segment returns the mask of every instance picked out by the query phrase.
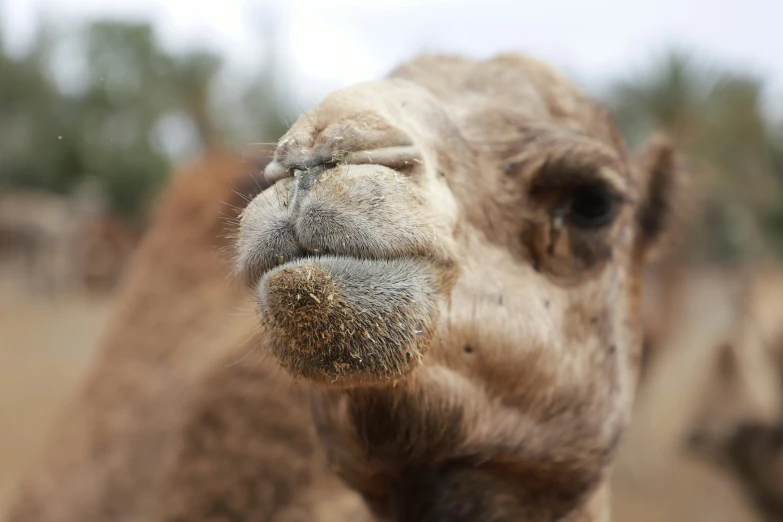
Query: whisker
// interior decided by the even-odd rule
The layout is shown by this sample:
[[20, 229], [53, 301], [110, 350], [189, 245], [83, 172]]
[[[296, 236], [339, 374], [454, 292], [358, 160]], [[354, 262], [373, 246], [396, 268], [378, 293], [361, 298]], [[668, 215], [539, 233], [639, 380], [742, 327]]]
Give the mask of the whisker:
[[[245, 360], [254, 353], [260, 348], [262, 343], [258, 343], [255, 347], [242, 357], [232, 363], [227, 364], [225, 367], [228, 368], [239, 364]], [[260, 326], [252, 332], [245, 341], [242, 342], [241, 345], [248, 343], [260, 330]]]

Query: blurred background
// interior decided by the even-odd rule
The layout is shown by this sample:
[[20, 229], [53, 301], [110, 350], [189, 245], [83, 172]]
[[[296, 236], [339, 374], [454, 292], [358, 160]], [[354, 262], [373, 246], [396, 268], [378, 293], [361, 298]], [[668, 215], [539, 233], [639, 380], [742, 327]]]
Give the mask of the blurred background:
[[615, 473], [615, 520], [783, 520], [783, 385], [783, 111], [783, 3], [772, 0], [614, 0], [537, 2], [344, 0], [222, 1], [218, 3], [139, 0], [0, 0], [0, 506], [16, 475], [40, 449], [47, 427], [89, 362], [113, 302], [113, 291], [144, 230], [156, 196], [180, 163], [196, 161], [207, 149], [227, 147], [246, 153], [268, 149], [297, 117], [330, 91], [358, 81], [378, 78], [421, 51], [441, 51], [479, 58], [510, 50], [528, 53], [554, 65], [613, 110], [631, 147], [638, 148], [656, 131], [665, 131], [684, 152], [692, 177], [677, 237], [662, 249], [648, 276], [645, 358], [636, 416]]

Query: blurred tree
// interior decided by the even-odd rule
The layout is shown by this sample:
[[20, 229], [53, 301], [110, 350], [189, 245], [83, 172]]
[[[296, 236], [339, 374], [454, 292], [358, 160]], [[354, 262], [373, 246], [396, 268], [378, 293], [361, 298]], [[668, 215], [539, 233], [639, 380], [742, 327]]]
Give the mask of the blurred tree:
[[59, 164], [70, 164], [74, 159], [62, 145], [57, 121], [62, 111], [60, 95], [44, 73], [44, 66], [53, 46], [52, 35], [48, 27], [44, 27], [26, 56], [22, 59], [14, 59], [3, 52], [0, 56], [0, 98], [0, 185], [18, 184], [48, 186], [55, 190], [63, 190], [66, 184], [57, 174]]
[[698, 66], [692, 57], [680, 51], [673, 51], [658, 59], [643, 73], [615, 83], [608, 92], [608, 99], [622, 128], [630, 143], [635, 146], [654, 130], [659, 129], [670, 135], [686, 153], [702, 196], [703, 208], [689, 235], [689, 242], [694, 252], [711, 260], [734, 261], [746, 256], [772, 252], [783, 255], [782, 227], [776, 220], [783, 207], [783, 145], [779, 134], [764, 113], [761, 102], [762, 82], [756, 78], [732, 71], [724, 71]]
[[702, 71], [698, 71], [694, 68], [688, 55], [680, 51], [673, 51], [661, 59], [647, 70], [628, 79], [617, 81], [609, 90], [609, 100], [616, 112], [621, 127], [633, 145], [638, 145], [653, 131], [662, 127], [682, 141], [689, 140], [693, 132], [692, 123], [703, 109], [702, 104], [709, 89], [710, 78]]
[[169, 161], [162, 147], [155, 147], [152, 134], [158, 119], [173, 109], [174, 95], [165, 87], [172, 68], [172, 59], [157, 47], [151, 27], [142, 24], [132, 25], [113, 22], [98, 22], [86, 30], [86, 50], [88, 69], [88, 78], [85, 90], [70, 101], [69, 105], [75, 109], [71, 120], [78, 132], [73, 145], [79, 152], [84, 170], [81, 174], [98, 178], [106, 188], [109, 205], [123, 215], [137, 215], [143, 213], [145, 204], [165, 178], [169, 168]]
[[221, 61], [217, 56], [203, 53], [190, 53], [174, 63], [170, 87], [174, 96], [181, 96], [182, 108], [192, 117], [198, 136], [201, 148], [215, 146], [218, 141], [222, 141], [218, 136], [218, 130], [212, 116], [212, 111], [210, 95], [210, 86], [213, 79], [219, 71], [221, 66]]
[[[224, 97], [220, 106], [214, 89], [217, 77], [223, 72], [223, 61], [218, 55], [202, 51], [192, 51], [185, 54], [171, 54], [161, 49], [149, 24], [101, 21], [55, 33], [51, 24], [43, 23], [30, 50], [24, 56], [12, 58], [0, 47], [0, 162], [0, 186], [26, 186], [61, 192], [71, 192], [87, 179], [102, 186], [110, 208], [129, 219], [143, 220], [148, 202], [167, 177], [171, 163], [210, 147], [219, 147], [225, 142], [274, 141], [284, 132], [281, 95], [269, 79], [279, 75], [272, 59], [253, 81], [242, 83], [233, 97]], [[63, 89], [53, 71], [70, 68], [79, 76], [76, 89]], [[55, 51], [69, 38], [77, 55], [63, 57]], [[68, 66], [57, 62], [67, 58]]]

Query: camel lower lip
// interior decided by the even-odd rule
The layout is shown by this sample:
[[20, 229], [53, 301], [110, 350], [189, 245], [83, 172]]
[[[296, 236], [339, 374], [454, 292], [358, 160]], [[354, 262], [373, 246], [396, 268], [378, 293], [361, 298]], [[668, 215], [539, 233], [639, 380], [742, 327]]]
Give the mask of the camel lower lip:
[[276, 266], [264, 272], [262, 276], [279, 268], [287, 266], [295, 265], [302, 262], [308, 262], [317, 263], [326, 260], [335, 259], [339, 259], [370, 262], [379, 261], [390, 261], [388, 260], [369, 258], [359, 258], [354, 256], [314, 252], [303, 255], [289, 258], [283, 260]]
[[329, 255], [322, 255], [289, 261], [265, 273], [258, 284], [257, 293], [259, 315], [268, 335], [267, 343], [282, 365], [293, 374], [321, 383], [348, 382], [352, 383], [393, 379], [409, 372], [420, 360], [432, 337], [437, 312], [435, 280], [432, 268], [427, 262], [417, 259], [371, 260]]

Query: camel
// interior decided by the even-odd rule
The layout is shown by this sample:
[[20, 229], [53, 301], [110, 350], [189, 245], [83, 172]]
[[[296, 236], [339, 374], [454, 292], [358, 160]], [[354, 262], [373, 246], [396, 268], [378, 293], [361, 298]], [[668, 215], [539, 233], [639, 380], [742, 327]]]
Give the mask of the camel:
[[[646, 379], [640, 385], [629, 446], [621, 458], [625, 474], [639, 477], [643, 488], [651, 488], [651, 497], [663, 495], [655, 486], [657, 478], [671, 484], [671, 477], [683, 461], [689, 461], [693, 475], [689, 481], [693, 490], [713, 491], [735, 485], [739, 494], [724, 503], [748, 506], [770, 521], [780, 519], [783, 493], [779, 486], [783, 477], [780, 438], [783, 415], [783, 325], [780, 314], [783, 307], [783, 273], [777, 263], [758, 261], [735, 266], [681, 265], [675, 278], [660, 277], [664, 298], [658, 303], [668, 307], [655, 323], [659, 346], [653, 349]], [[653, 500], [644, 512], [649, 520], [671, 517], [671, 506], [661, 507], [669, 513], [657, 512]], [[698, 500], [693, 500], [689, 516], [693, 516]], [[753, 516], [749, 508], [746, 516]]]
[[751, 267], [743, 279], [733, 337], [719, 346], [716, 359], [710, 367], [711, 372], [698, 396], [697, 408], [689, 424], [688, 449], [707, 463], [727, 472], [747, 496], [766, 521], [783, 520], [783, 319], [783, 273], [776, 264], [763, 264]]
[[608, 481], [616, 448], [629, 421], [640, 357], [640, 296], [646, 259], [665, 232], [681, 169], [670, 144], [656, 139], [640, 154], [629, 153], [607, 111], [550, 68], [528, 57], [505, 53], [485, 62], [426, 54], [398, 68], [383, 81], [364, 83], [336, 92], [299, 119], [282, 139], [264, 172], [268, 183], [237, 216], [234, 272], [245, 282], [258, 316], [231, 313], [249, 297], [225, 279], [230, 267], [214, 250], [219, 199], [244, 176], [237, 168], [222, 176], [205, 176], [217, 164], [207, 162], [193, 175], [175, 178], [124, 282], [121, 302], [87, 384], [54, 438], [43, 462], [21, 485], [8, 522], [99, 520], [449, 520], [608, 521]]
[[234, 342], [243, 323], [237, 309], [243, 302], [241, 289], [229, 279], [231, 261], [219, 252], [229, 245], [223, 220], [242, 199], [234, 193], [247, 194], [249, 181], [257, 191], [251, 174], [258, 166], [226, 150], [209, 150], [201, 160], [174, 173], [169, 187], [153, 207], [152, 222], [120, 282], [118, 303], [101, 342], [99, 353], [75, 397], [67, 404], [49, 436], [44, 454], [22, 481], [5, 520], [128, 520], [143, 512], [162, 473], [161, 461], [170, 453], [169, 446], [178, 428], [186, 403], [203, 367], [220, 354], [218, 347]]

